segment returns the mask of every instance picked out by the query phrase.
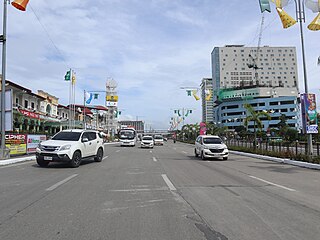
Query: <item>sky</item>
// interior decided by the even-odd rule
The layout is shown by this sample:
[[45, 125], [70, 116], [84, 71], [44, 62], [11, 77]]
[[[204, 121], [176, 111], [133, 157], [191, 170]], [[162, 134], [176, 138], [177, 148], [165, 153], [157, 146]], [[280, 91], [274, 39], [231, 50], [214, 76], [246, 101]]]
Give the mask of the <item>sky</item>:
[[[192, 97], [188, 97], [184, 87], [199, 87], [202, 78], [211, 77], [211, 53], [214, 47], [221, 47], [232, 44], [238, 44], [257, 48], [260, 24], [262, 16], [258, 0], [124, 0], [58, 0], [52, 1], [30, 0], [25, 13], [8, 6], [7, 47], [7, 79], [30, 89], [35, 92], [40, 89], [59, 98], [59, 104], [69, 105], [69, 84], [63, 80], [66, 71], [71, 68], [76, 72], [76, 103], [83, 104], [83, 91], [105, 91], [106, 80], [116, 80], [119, 99], [118, 107], [121, 112], [120, 120], [144, 120], [147, 128], [160, 129], [168, 129], [175, 109], [189, 109], [194, 111], [186, 118], [185, 123], [201, 123], [201, 100], [197, 101]], [[265, 20], [260, 46], [296, 46], [298, 61], [298, 75], [300, 92], [304, 92], [304, 86], [300, 31], [298, 24], [284, 30], [274, 5], [271, 3], [271, 13], [265, 13]], [[314, 32], [307, 29], [307, 26], [317, 14], [306, 8], [306, 21], [303, 25], [307, 73], [308, 90], [319, 98], [320, 80], [320, 66], [317, 66], [317, 60], [320, 55], [320, 31]], [[283, 9], [295, 18], [295, 7], [294, 0], [289, 0], [289, 4]], [[91, 104], [104, 105], [105, 93], [100, 93], [99, 99]]]

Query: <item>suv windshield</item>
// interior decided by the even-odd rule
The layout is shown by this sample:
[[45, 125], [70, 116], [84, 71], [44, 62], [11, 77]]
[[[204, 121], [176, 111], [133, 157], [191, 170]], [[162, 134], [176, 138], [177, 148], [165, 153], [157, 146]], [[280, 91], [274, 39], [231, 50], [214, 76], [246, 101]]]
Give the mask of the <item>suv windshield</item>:
[[143, 140], [153, 140], [152, 137], [143, 137], [142, 141]]
[[219, 138], [203, 138], [203, 143], [206, 144], [222, 144], [222, 140]]
[[82, 132], [59, 132], [59, 133], [55, 135], [52, 139], [53, 140], [72, 141], [78, 141], [80, 137], [81, 133]]
[[154, 139], [163, 139], [163, 137], [161, 136], [155, 136]]

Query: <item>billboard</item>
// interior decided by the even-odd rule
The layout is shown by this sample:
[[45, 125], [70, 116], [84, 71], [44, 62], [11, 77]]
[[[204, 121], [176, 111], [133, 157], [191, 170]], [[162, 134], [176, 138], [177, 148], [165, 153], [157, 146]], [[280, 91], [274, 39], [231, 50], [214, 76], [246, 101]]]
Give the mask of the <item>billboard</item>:
[[46, 135], [27, 135], [27, 153], [35, 153], [36, 151], [36, 149], [39, 143], [46, 140]]
[[108, 95], [107, 97], [106, 95], [106, 101], [114, 102], [118, 102], [118, 96], [114, 95], [110, 96], [112, 95]]
[[26, 154], [27, 148], [27, 135], [23, 134], [6, 134], [5, 137], [5, 143], [6, 147], [10, 149], [10, 155], [15, 155]]
[[309, 93], [303, 93], [305, 94], [301, 94], [301, 101], [302, 121], [302, 125], [303, 133], [311, 134], [315, 134], [318, 133], [318, 123], [317, 118], [316, 103], [316, 99], [315, 94]]

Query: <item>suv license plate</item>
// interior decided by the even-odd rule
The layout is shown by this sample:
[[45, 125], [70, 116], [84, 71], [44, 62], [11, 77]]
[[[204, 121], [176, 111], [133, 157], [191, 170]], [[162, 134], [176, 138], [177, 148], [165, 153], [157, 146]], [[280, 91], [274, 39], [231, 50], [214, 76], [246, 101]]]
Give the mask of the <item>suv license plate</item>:
[[46, 156], [44, 156], [44, 160], [52, 160], [52, 157]]

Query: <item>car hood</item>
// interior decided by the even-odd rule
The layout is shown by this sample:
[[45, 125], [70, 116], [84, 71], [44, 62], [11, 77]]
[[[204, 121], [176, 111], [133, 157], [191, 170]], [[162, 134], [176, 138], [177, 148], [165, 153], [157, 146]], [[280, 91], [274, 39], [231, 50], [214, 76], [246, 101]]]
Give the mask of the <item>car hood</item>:
[[48, 146], [61, 146], [71, 144], [71, 145], [75, 143], [75, 141], [68, 141], [52, 140], [49, 140], [41, 142], [41, 145]]
[[228, 147], [224, 144], [206, 144], [203, 146], [205, 146], [211, 149], [217, 149], [226, 148]]

